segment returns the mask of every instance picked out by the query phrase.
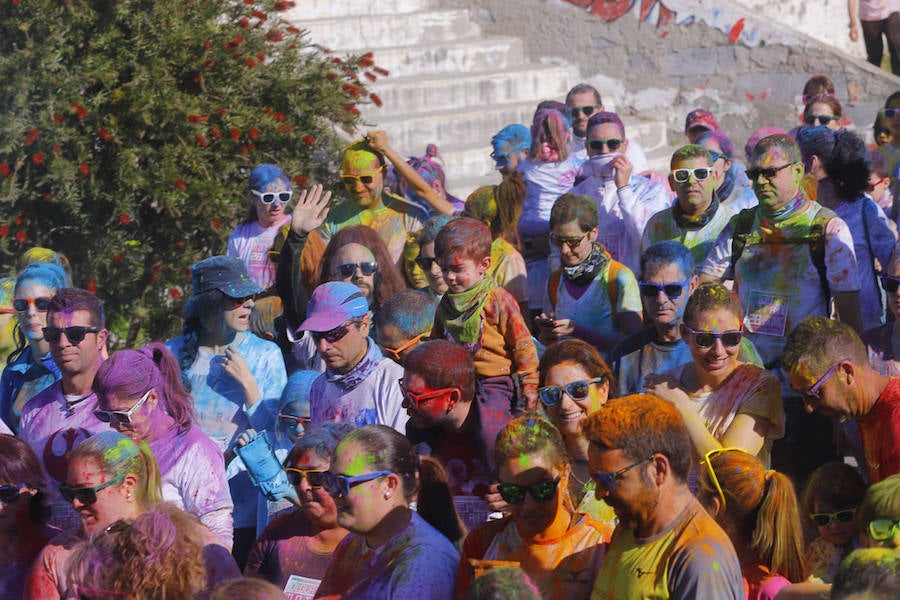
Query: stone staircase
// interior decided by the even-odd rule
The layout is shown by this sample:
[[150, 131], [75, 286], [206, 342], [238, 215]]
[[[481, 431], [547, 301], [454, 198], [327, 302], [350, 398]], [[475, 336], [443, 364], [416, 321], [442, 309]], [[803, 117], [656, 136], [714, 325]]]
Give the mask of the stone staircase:
[[[499, 181], [490, 157], [490, 137], [508, 123], [530, 124], [537, 103], [548, 98], [562, 100], [569, 88], [580, 80], [577, 67], [559, 61], [527, 62], [521, 38], [483, 35], [467, 9], [439, 9], [435, 0], [355, 0], [343, 3], [332, 0], [304, 0], [284, 16], [295, 25], [309, 31], [311, 41], [343, 54], [361, 54], [372, 51], [376, 65], [390, 71], [390, 76], [381, 78], [370, 87], [383, 101], [383, 107], [361, 106], [365, 129], [378, 128], [387, 130], [391, 144], [403, 155], [423, 156], [427, 143], [436, 143], [445, 165], [449, 192], [464, 199], [475, 187]], [[629, 136], [637, 139], [646, 150], [654, 168], [666, 164], [670, 153], [665, 124], [649, 122], [634, 124], [627, 122]], [[606, 108], [614, 109], [602, 86]]]

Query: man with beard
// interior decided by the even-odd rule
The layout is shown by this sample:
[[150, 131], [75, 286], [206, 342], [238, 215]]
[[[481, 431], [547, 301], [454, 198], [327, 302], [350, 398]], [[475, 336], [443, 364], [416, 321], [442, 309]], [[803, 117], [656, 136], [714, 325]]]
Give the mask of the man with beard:
[[870, 365], [865, 347], [857, 335], [847, 324], [820, 316], [812, 316], [803, 321], [789, 334], [782, 358], [783, 365], [791, 385], [801, 397], [806, 412], [816, 412], [841, 422], [852, 419], [857, 422], [869, 483], [875, 483], [900, 472], [900, 378], [884, 377]]
[[687, 484], [688, 473], [691, 467], [692, 446], [685, 423], [677, 409], [670, 402], [648, 395], [633, 395], [611, 400], [588, 417], [584, 430], [589, 443], [589, 462], [592, 478], [596, 484], [596, 495], [614, 509], [619, 521], [608, 547], [592, 593], [592, 599], [658, 598], [739, 599], [744, 597], [741, 570], [733, 545], [726, 534], [693, 496]]

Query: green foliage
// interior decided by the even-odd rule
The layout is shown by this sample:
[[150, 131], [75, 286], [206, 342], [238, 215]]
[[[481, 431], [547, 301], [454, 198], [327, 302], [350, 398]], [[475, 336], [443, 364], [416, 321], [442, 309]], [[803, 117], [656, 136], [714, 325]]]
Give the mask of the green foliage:
[[372, 65], [371, 55], [341, 59], [310, 43], [301, 31], [288, 25], [277, 16], [295, 3], [269, 1], [133, 0], [0, 0], [0, 212], [0, 255], [10, 275], [16, 257], [32, 245], [47, 246], [68, 255], [76, 284], [96, 292], [105, 301], [113, 334], [131, 344], [178, 334], [182, 302], [189, 293], [189, 266], [202, 258], [224, 253], [227, 235], [247, 211], [246, 184], [250, 168], [261, 163], [277, 163], [299, 184], [332, 180], [338, 143], [336, 129], [351, 130], [358, 120], [357, 102], [379, 100], [368, 94], [359, 77]]

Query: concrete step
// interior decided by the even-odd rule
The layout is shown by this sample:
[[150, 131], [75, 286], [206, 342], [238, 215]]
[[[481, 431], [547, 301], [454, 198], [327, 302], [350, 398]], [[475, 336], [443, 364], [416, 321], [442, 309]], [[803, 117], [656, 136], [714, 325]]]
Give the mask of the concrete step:
[[443, 110], [468, 109], [478, 106], [488, 107], [493, 105], [534, 100], [536, 105], [541, 100], [563, 97], [576, 75], [572, 68], [549, 64], [527, 64], [496, 71], [489, 71], [462, 73], [425, 74], [416, 76], [382, 79], [371, 87], [380, 97], [387, 112], [398, 114], [412, 114], [422, 111], [434, 112]]
[[[385, 14], [385, 0], [354, 0], [350, 2], [341, 2], [333, 0], [303, 0], [297, 2], [293, 8], [281, 13], [282, 18], [295, 23], [317, 19], [342, 18], [366, 15], [374, 15]], [[390, 14], [396, 14], [422, 11], [432, 9], [437, 3], [433, 0], [390, 0]]]
[[[496, 36], [487, 38], [445, 42], [438, 45], [401, 46], [377, 49], [374, 53], [374, 60], [379, 67], [389, 70], [391, 74], [389, 81], [396, 77], [410, 76], [422, 73], [463, 73], [505, 69], [523, 64], [524, 56], [522, 39]], [[341, 49], [342, 53], [360, 55], [368, 51], [367, 47], [357, 49]]]
[[331, 49], [356, 48], [364, 47], [374, 51], [380, 48], [426, 44], [430, 45], [448, 41], [456, 41], [468, 38], [474, 39], [479, 36], [480, 29], [470, 17], [468, 9], [454, 10], [431, 10], [397, 14], [379, 14], [310, 20], [304, 19], [294, 21], [295, 25], [310, 32], [309, 40]]

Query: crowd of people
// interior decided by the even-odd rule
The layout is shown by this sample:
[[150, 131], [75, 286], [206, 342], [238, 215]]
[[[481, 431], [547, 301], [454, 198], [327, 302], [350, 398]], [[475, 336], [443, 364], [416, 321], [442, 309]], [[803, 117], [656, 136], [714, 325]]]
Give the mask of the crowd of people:
[[293, 189], [292, 180], [277, 164], [258, 165], [248, 176], [245, 220], [233, 230], [224, 253], [194, 263], [180, 337], [111, 352], [103, 305], [95, 295], [76, 286], [64, 255], [38, 247], [21, 256], [16, 275], [0, 287], [0, 308], [17, 322], [0, 389], [0, 598], [242, 598], [503, 599], [507, 598], [900, 598], [900, 331], [893, 328], [900, 310], [900, 90], [885, 100], [872, 149], [846, 119], [829, 78], [818, 74], [807, 83], [798, 129], [760, 128], [746, 143], [744, 157], [710, 111], [698, 108], [685, 116], [685, 144], [672, 153], [668, 174], [651, 172], [641, 148], [591, 85], [577, 84], [563, 101], [542, 101], [530, 126], [509, 124], [490, 139], [499, 181], [462, 199], [451, 196], [437, 145], [408, 160], [391, 147], [386, 131], [371, 131], [345, 148], [339, 166], [343, 190]]

